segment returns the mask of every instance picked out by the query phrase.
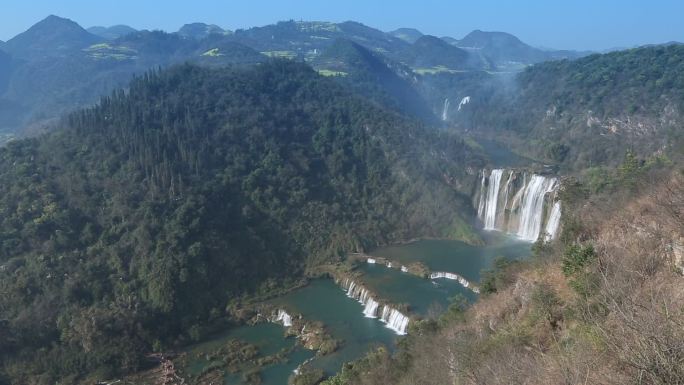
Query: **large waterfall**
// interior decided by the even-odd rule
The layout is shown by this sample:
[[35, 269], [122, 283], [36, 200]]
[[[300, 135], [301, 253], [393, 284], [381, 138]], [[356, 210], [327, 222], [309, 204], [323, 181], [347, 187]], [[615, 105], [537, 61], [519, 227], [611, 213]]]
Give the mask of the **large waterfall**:
[[378, 318], [399, 335], [405, 335], [408, 329], [409, 317], [400, 312], [389, 305], [382, 305], [376, 300], [372, 296], [368, 290], [354, 281], [348, 278], [344, 280], [343, 287], [346, 291], [349, 297], [359, 301], [364, 307], [363, 312], [364, 316], [370, 318]]
[[444, 101], [442, 113], [441, 117], [442, 121], [447, 121], [448, 117], [448, 113], [450, 102], [448, 98], [447, 97]]
[[[487, 175], [483, 171], [480, 187], [478, 207], [478, 217], [482, 220], [485, 230], [498, 230], [513, 234], [524, 240], [535, 242], [541, 235], [546, 241], [555, 238], [559, 227], [561, 213], [560, 202], [555, 201], [559, 183], [557, 178], [550, 177], [513, 170], [494, 169]], [[505, 181], [502, 185], [505, 173]]]
[[498, 169], [496, 170], [492, 170], [489, 180], [490, 184], [490, 188], [488, 189], [484, 208], [484, 228], [488, 230], [492, 230], [496, 228], [496, 218], [501, 178], [503, 174], [503, 170]]

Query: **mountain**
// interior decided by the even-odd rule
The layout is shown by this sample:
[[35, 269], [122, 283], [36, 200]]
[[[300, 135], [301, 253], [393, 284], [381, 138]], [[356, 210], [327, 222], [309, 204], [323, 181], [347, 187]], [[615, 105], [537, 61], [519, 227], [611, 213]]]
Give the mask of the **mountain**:
[[471, 55], [468, 51], [451, 45], [439, 38], [428, 35], [424, 35], [419, 38], [410, 46], [405, 49], [400, 55], [403, 62], [413, 68], [422, 69], [428, 69], [441, 67], [445, 69], [456, 70], [479, 69], [491, 67], [487, 62]]
[[323, 74], [331, 75], [341, 83], [372, 100], [396, 111], [405, 113], [429, 121], [434, 118], [429, 109], [412, 85], [414, 79], [410, 68], [401, 65], [373, 52], [359, 44], [345, 39], [338, 39], [319, 56], [310, 63]]
[[411, 44], [415, 43], [419, 38], [423, 36], [423, 33], [416, 29], [410, 28], [400, 28], [395, 30], [387, 33], [390, 35], [403, 40]]
[[340, 260], [350, 252], [420, 236], [452, 236], [468, 226], [463, 218], [470, 205], [465, 194], [449, 184], [467, 177], [465, 170], [480, 164], [462, 140], [410, 121], [353, 94], [304, 65], [288, 61], [276, 61], [244, 69], [211, 69], [188, 65], [146, 74], [94, 107], [70, 115], [59, 129], [38, 138], [15, 141], [0, 149], [0, 285], [3, 315], [1, 371], [9, 383], [53, 382], [65, 378], [86, 381], [86, 373], [97, 373], [99, 378], [112, 378], [145, 365], [147, 352], [176, 350], [209, 332], [211, 323], [226, 320], [226, 310], [246, 295], [263, 294], [275, 286], [293, 284], [308, 269]]
[[580, 59], [546, 62], [529, 67], [506, 84], [493, 78], [491, 82], [500, 86], [491, 88], [489, 92], [478, 97], [481, 102], [472, 103], [473, 114], [469, 122], [457, 122], [465, 129], [490, 135], [517, 147], [520, 152], [575, 170], [594, 165], [616, 165], [623, 161], [627, 149], [644, 158], [661, 154], [672, 156], [680, 151], [683, 140], [681, 128], [684, 118], [684, 45], [670, 45], [634, 49], [588, 56]]
[[[0, 131], [16, 132], [23, 128], [23, 134], [33, 134], [33, 128], [44, 128], [44, 122], [50, 122], [60, 115], [79, 107], [96, 103], [101, 96], [109, 94], [112, 90], [128, 83], [133, 75], [143, 73], [151, 68], [189, 61], [214, 66], [237, 64], [243, 65], [263, 62], [266, 58], [253, 50], [238, 43], [213, 36], [200, 41], [158, 31], [138, 31], [115, 39], [88, 45], [77, 49], [75, 44], [71, 44], [69, 54], [48, 56], [35, 54], [25, 55], [19, 60], [13, 60], [12, 73], [4, 72], [9, 77], [4, 80], [5, 88], [0, 88], [0, 99], [4, 100], [0, 113]], [[81, 36], [83, 31], [71, 22], [56, 18], [48, 18], [48, 22], [68, 27], [70, 34], [62, 33], [63, 43], [56, 43], [67, 47], [68, 36], [75, 35]], [[48, 31], [44, 20], [25, 33], [12, 40], [16, 43], [38, 35], [38, 31]], [[85, 31], [86, 41], [93, 40], [92, 36]], [[40, 46], [39, 39], [32, 45]], [[56, 40], [55, 35], [48, 40]]]
[[51, 15], [33, 26], [26, 31], [18, 35], [6, 42], [3, 49], [19, 59], [31, 60], [48, 57], [60, 56], [62, 57], [71, 54], [98, 42], [103, 39], [90, 33], [71, 20]]
[[181, 27], [177, 33], [179, 35], [186, 38], [201, 40], [212, 34], [226, 35], [232, 32], [225, 30], [218, 26], [214, 25], [210, 25], [203, 23], [192, 23], [190, 24], [186, 24]]
[[[387, 33], [353, 21], [338, 23], [322, 22], [288, 21], [236, 31], [232, 34], [213, 25], [198, 23], [184, 25], [176, 34], [159, 31], [136, 31], [126, 26], [92, 27], [89, 32], [67, 19], [51, 16], [6, 43], [3, 49], [12, 56], [12, 71], [5, 74], [5, 89], [0, 91], [0, 130], [25, 135], [41, 131], [62, 114], [84, 105], [90, 105], [117, 87], [123, 86], [132, 76], [160, 66], [167, 66], [187, 61], [209, 66], [248, 65], [263, 62], [266, 57], [279, 57], [305, 61], [318, 69], [335, 71], [334, 56], [320, 56], [339, 41], [352, 42], [373, 54], [374, 60], [382, 63], [388, 70], [370, 62], [365, 68], [374, 68], [371, 72], [359, 68], [349, 71], [353, 76], [336, 81], [345, 83], [379, 103], [432, 122], [436, 113], [441, 117], [445, 99], [455, 101], [478, 93], [473, 86], [481, 80], [482, 94], [490, 92], [491, 84], [482, 71], [499, 72], [517, 72], [533, 62], [574, 55], [557, 51], [542, 51], [524, 44], [512, 35], [475, 31], [461, 41], [424, 35], [417, 30], [403, 28]], [[340, 57], [342, 64], [351, 58]]]
[[376, 29], [371, 28], [360, 23], [350, 21], [341, 23], [295, 21], [291, 20], [261, 27], [256, 27], [244, 30], [237, 30], [230, 38], [235, 41], [244, 44], [270, 56], [305, 59], [310, 60], [314, 58], [337, 39], [345, 39], [353, 41], [375, 51], [390, 54], [399, 50], [408, 44], [402, 40], [394, 37]]
[[11, 75], [12, 59], [10, 55], [0, 49], [0, 95], [6, 90], [7, 84]]
[[568, 58], [575, 58], [585, 55], [582, 53], [567, 51], [547, 51], [532, 47], [524, 43], [516, 37], [508, 33], [502, 32], [488, 32], [476, 30], [467, 35], [462, 39], [456, 42], [452, 42], [453, 45], [469, 50], [475, 54], [480, 54], [491, 60], [501, 67], [513, 67], [523, 65], [527, 65], [544, 61]]
[[88, 32], [92, 34], [108, 40], [113, 40], [126, 35], [137, 32], [137, 30], [133, 28], [126, 25], [117, 25], [109, 27], [94, 26], [87, 29]]

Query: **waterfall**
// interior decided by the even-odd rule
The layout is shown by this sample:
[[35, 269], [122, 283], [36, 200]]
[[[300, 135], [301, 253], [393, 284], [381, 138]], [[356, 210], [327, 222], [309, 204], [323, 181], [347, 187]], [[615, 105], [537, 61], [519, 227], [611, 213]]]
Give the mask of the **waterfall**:
[[482, 219], [483, 217], [484, 219], [485, 198], [485, 188], [486, 178], [485, 173], [486, 172], [482, 171], [482, 175], [480, 191], [480, 198], [478, 208], [478, 217]]
[[539, 237], [543, 219], [544, 199], [546, 194], [550, 192], [555, 188], [556, 180], [537, 175], [533, 175], [528, 186], [526, 187], [522, 203], [522, 209], [520, 223], [517, 234], [520, 238], [534, 242]]
[[292, 319], [290, 315], [284, 310], [283, 309], [279, 309], [276, 316], [275, 320], [276, 322], [280, 322], [282, 323], [284, 327], [288, 327], [292, 326]]
[[558, 179], [534, 174], [529, 175], [524, 172], [509, 170], [506, 181], [502, 183], [504, 169], [493, 169], [487, 177], [484, 171], [480, 185], [480, 199], [478, 205], [478, 216], [482, 222], [485, 230], [499, 230], [513, 234], [524, 240], [534, 242], [543, 234], [546, 241], [555, 238], [559, 225], [561, 212], [560, 203], [552, 201], [552, 194], [559, 186]]
[[496, 219], [498, 200], [500, 183], [503, 172], [501, 169], [496, 169], [491, 172], [487, 194], [487, 198], [485, 207], [484, 226], [485, 229], [490, 230], [496, 229]]
[[357, 285], [356, 282], [348, 278], [343, 282], [346, 289], [347, 295], [351, 298], [356, 300], [364, 306], [363, 313], [366, 318], [377, 318], [380, 313], [380, 320], [386, 324], [387, 327], [393, 330], [400, 335], [406, 334], [409, 318], [400, 312], [388, 305], [380, 305], [378, 301], [374, 299], [369, 291], [361, 285]]
[[374, 300], [375, 299], [369, 297], [366, 302], [365, 305], [363, 313], [364, 313], [365, 317], [370, 318], [376, 318], [377, 314], [377, 310], [379, 306], [378, 302]]
[[409, 321], [409, 318], [404, 315], [399, 311], [388, 306], [384, 306], [381, 317], [382, 321], [387, 324], [387, 327], [393, 330], [400, 335], [404, 335], [406, 334]]
[[470, 95], [465, 97], [464, 98], [463, 97], [458, 106], [458, 111], [460, 111], [462, 107], [469, 103], [470, 103], [471, 99]]
[[561, 211], [561, 206], [560, 201], [556, 201], [554, 204], [548, 219], [545, 231], [545, 240], [548, 241], [555, 239], [558, 229], [560, 223]]
[[371, 264], [375, 264], [376, 262], [377, 261], [373, 258], [367, 258], [367, 263]]
[[510, 183], [513, 177], [513, 171], [511, 170], [507, 179], [506, 183], [504, 187], [504, 199], [503, 212], [505, 216], [505, 211], [508, 207], [509, 196], [510, 192]]
[[405, 273], [408, 272], [408, 268], [406, 266], [402, 265], [401, 267], [401, 271]]
[[430, 274], [430, 279], [435, 280], [433, 279], [438, 279], [442, 278], [452, 280], [458, 281], [462, 286], [471, 290], [476, 293], [479, 293], [479, 289], [473, 285], [463, 277], [455, 273], [445, 272], [434, 272]]
[[450, 103], [448, 98], [445, 98], [443, 106], [442, 117], [441, 116], [442, 121], [447, 121], [448, 116], [448, 112], [449, 106]]

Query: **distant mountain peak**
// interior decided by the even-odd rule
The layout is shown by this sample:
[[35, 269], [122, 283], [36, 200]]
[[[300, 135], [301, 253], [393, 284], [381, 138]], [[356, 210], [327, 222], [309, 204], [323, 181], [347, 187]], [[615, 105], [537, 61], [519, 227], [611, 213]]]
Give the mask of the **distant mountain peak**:
[[393, 31], [388, 32], [388, 34], [403, 40], [409, 43], [413, 43], [421, 37], [425, 35], [418, 30], [413, 28], [400, 28]]
[[215, 34], [223, 35], [233, 33], [230, 31], [224, 30], [224, 29], [216, 25], [197, 22], [183, 25], [177, 32], [178, 35], [186, 38], [190, 38], [200, 40], [205, 38], [210, 35]]
[[18, 57], [22, 57], [49, 56], [57, 54], [63, 54], [84, 48], [102, 39], [88, 32], [75, 22], [69, 19], [51, 15], [37, 23], [24, 32], [9, 40], [5, 45], [7, 51]]

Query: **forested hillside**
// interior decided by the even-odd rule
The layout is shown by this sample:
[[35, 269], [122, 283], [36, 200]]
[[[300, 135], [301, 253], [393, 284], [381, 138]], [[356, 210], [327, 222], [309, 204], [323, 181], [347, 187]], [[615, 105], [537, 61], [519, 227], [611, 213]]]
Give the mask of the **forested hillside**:
[[462, 141], [426, 128], [360, 99], [304, 65], [281, 60], [247, 69], [204, 69], [189, 65], [147, 74], [94, 107], [71, 115], [56, 132], [38, 138], [12, 142], [0, 150], [0, 307], [3, 313], [0, 333], [1, 381], [5, 383], [67, 383], [84, 373], [97, 371], [99, 378], [139, 368], [146, 353], [171, 348], [202, 336], [208, 324], [225, 317], [225, 309], [245, 296], [265, 292], [302, 276], [305, 270], [370, 246], [421, 236], [469, 237], [468, 226], [464, 219], [471, 209], [458, 190], [468, 168], [482, 166]]
[[542, 63], [529, 67], [517, 76], [515, 82], [493, 77], [483, 84], [500, 86], [482, 88], [467, 113], [453, 116], [464, 127], [482, 134], [507, 140], [522, 152], [528, 153], [548, 162], [558, 163], [575, 170], [594, 165], [616, 165], [623, 160], [626, 149], [630, 149], [645, 157], [656, 154], [672, 154], [681, 151], [684, 98], [684, 45], [669, 45], [642, 48], [591, 56], [573, 61], [566, 60]]

